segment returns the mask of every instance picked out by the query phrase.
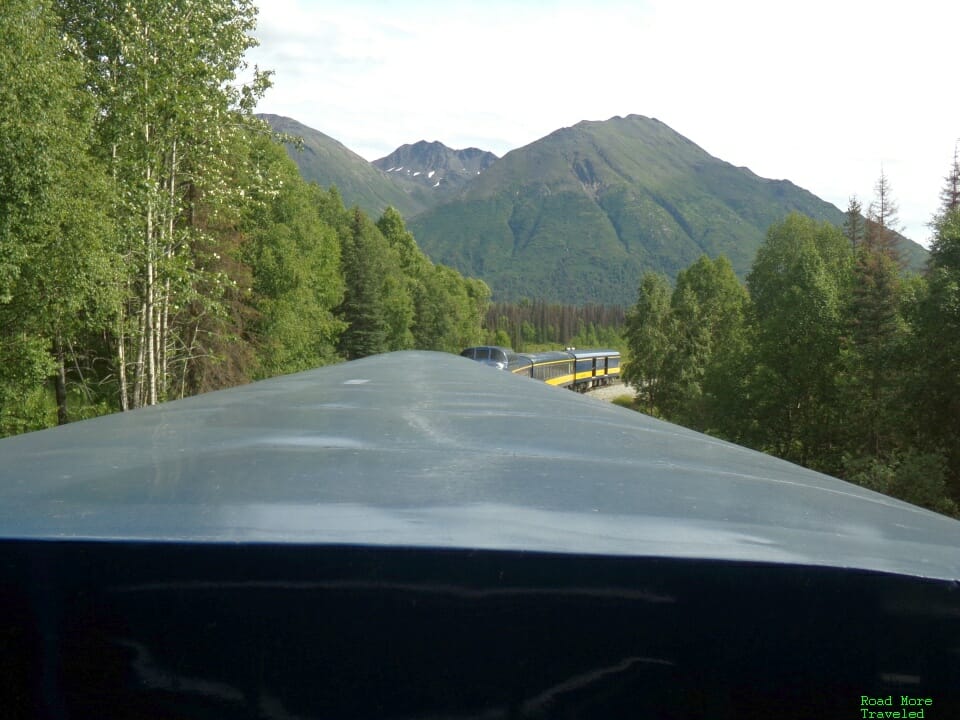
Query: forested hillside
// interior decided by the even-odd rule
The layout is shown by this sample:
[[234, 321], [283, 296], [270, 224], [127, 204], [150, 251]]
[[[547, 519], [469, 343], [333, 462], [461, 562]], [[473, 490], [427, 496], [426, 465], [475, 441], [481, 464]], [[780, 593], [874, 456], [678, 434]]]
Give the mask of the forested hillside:
[[269, 74], [244, 67], [243, 54], [253, 43], [255, 8], [249, 0], [153, 0], [133, 4], [108, 0], [8, 0], [0, 17], [0, 98], [5, 113], [0, 121], [0, 435], [20, 432], [106, 412], [127, 409], [376, 352], [414, 347], [455, 351], [481, 340], [481, 325], [489, 296], [488, 287], [426, 259], [397, 212], [389, 208], [376, 221], [357, 209], [345, 208], [338, 192], [305, 182], [267, 125], [253, 116], [254, 105], [269, 85]]
[[625, 331], [630, 357], [623, 374], [637, 389], [637, 408], [944, 513], [956, 515], [960, 499], [960, 165], [955, 157], [942, 196], [941, 209], [933, 220], [935, 234], [929, 270], [922, 276], [903, 276], [894, 232], [897, 223], [884, 178], [877, 183], [877, 200], [864, 223], [855, 202], [843, 229], [795, 214], [771, 226], [742, 286], [726, 258], [701, 258], [678, 274], [674, 287], [659, 273], [644, 274], [636, 305], [628, 312]]
[[407, 218], [432, 205], [434, 201], [427, 189], [419, 186], [402, 186], [386, 173], [336, 140], [295, 120], [277, 115], [259, 114], [259, 118], [265, 121], [276, 132], [287, 136], [290, 141], [285, 143], [288, 154], [298, 167], [303, 178], [325, 188], [335, 185], [348, 206], [357, 205], [368, 213], [378, 215], [388, 207], [394, 207]]

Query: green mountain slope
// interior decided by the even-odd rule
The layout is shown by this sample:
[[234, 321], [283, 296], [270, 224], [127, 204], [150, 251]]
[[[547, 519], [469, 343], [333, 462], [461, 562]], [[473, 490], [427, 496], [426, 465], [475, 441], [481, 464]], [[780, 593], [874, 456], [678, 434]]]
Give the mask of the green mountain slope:
[[[525, 297], [577, 303], [592, 302], [632, 304], [642, 271], [653, 269], [672, 277], [704, 253], [712, 257], [725, 253], [740, 276], [746, 273], [768, 227], [793, 211], [841, 225], [844, 212], [789, 182], [768, 180], [719, 160], [657, 120], [635, 115], [601, 122], [585, 122], [555, 132], [527, 146], [511, 152], [472, 180], [456, 199], [419, 214], [409, 224], [422, 248], [435, 260], [487, 281], [500, 301]], [[910, 241], [905, 249], [914, 265], [926, 252]]]
[[357, 205], [367, 213], [377, 218], [387, 206], [393, 206], [407, 218], [434, 204], [425, 190], [416, 193], [402, 187], [365, 159], [351, 151], [335, 139], [289, 118], [275, 115], [263, 114], [258, 116], [267, 122], [274, 131], [289, 134], [303, 139], [303, 149], [299, 151], [292, 146], [287, 146], [288, 153], [297, 165], [303, 177], [325, 188], [336, 184], [346, 207]]

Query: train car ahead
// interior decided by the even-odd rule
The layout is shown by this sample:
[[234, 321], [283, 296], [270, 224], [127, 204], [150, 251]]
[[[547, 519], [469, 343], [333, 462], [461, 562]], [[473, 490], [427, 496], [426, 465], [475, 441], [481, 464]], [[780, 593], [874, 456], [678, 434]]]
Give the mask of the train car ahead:
[[509, 348], [497, 346], [475, 346], [463, 350], [460, 355], [484, 364], [501, 369], [507, 369], [511, 358], [515, 353]]
[[620, 377], [620, 363], [621, 357], [619, 351], [607, 349], [595, 350], [574, 350], [570, 352], [574, 356], [576, 365], [574, 384], [577, 389], [583, 391], [618, 381]]
[[[551, 351], [538, 353], [522, 353], [518, 355], [530, 362], [529, 375], [535, 379], [543, 381], [547, 384], [562, 387], [571, 387], [575, 381], [575, 358], [572, 353], [564, 351]], [[523, 375], [529, 374], [524, 370]]]

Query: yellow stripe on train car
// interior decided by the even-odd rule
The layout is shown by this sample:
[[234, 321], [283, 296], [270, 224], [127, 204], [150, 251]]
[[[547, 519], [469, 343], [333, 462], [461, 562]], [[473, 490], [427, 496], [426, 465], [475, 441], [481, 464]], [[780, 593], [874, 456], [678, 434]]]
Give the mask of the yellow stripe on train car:
[[609, 377], [619, 375], [619, 370], [615, 368], [614, 369], [606, 370], [598, 369], [595, 374], [589, 371], [577, 373], [576, 378], [577, 380], [594, 378], [595, 377]]

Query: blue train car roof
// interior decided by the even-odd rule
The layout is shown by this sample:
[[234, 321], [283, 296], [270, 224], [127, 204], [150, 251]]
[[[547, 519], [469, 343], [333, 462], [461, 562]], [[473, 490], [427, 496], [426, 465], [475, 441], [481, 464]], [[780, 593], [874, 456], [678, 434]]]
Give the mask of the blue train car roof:
[[542, 363], [554, 361], [574, 360], [572, 353], [565, 351], [544, 351], [535, 353], [519, 353], [520, 357], [526, 358], [535, 363]]
[[590, 398], [489, 369], [456, 355], [400, 351], [34, 433], [0, 440], [0, 540], [114, 540], [191, 543], [260, 543], [485, 549], [614, 556], [693, 558], [852, 568], [942, 579], [960, 579], [960, 522], [774, 458]]
[[569, 352], [578, 359], [592, 358], [597, 357], [619, 356], [620, 352], [616, 350], [610, 349], [586, 350], [580, 350], [574, 349]]
[[464, 349], [461, 353], [462, 354], [472, 350], [484, 349], [491, 350], [497, 350], [509, 355], [515, 354], [511, 348], [502, 346], [488, 345], [480, 345], [478, 346], [473, 346]]

